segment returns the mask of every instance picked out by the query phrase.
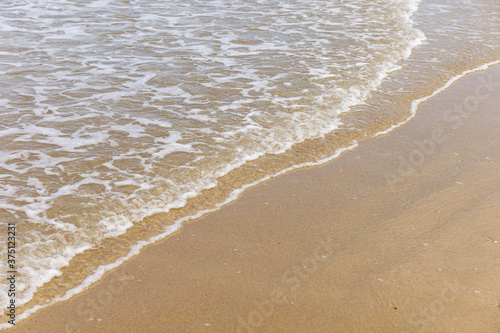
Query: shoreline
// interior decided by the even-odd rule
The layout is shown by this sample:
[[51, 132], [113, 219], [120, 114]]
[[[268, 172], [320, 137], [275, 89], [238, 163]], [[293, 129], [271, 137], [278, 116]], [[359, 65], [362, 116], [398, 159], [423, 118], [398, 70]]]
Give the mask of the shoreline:
[[[141, 266], [141, 262], [162, 261], [167, 263], [162, 269], [164, 274], [169, 275], [169, 266], [171, 270], [179, 271], [176, 265], [183, 263], [186, 265], [185, 260], [192, 260], [198, 268], [198, 274], [208, 270], [210, 279], [218, 280], [217, 277], [224, 273], [231, 286], [226, 288], [233, 290], [234, 295], [241, 294], [241, 290], [233, 290], [240, 283], [246, 287], [240, 289], [249, 290], [250, 288], [240, 280], [243, 279], [245, 269], [234, 272], [236, 275], [224, 271], [224, 267], [204, 269], [200, 271], [201, 261], [195, 257], [201, 253], [199, 251], [207, 251], [199, 244], [194, 246], [201, 239], [197, 237], [191, 239], [189, 234], [194, 233], [194, 235], [203, 234], [204, 236], [209, 236], [210, 244], [208, 246], [207, 261], [212, 261], [218, 256], [210, 257], [210, 253], [229, 256], [229, 254], [240, 253], [242, 245], [246, 255], [242, 265], [247, 271], [247, 279], [255, 275], [248, 271], [249, 267], [261, 272], [263, 267], [275, 267], [284, 265], [287, 267], [297, 267], [294, 258], [316, 258], [306, 260], [314, 267], [313, 261], [317, 266], [323, 258], [321, 255], [318, 257], [320, 251], [316, 249], [321, 245], [326, 253], [321, 253], [328, 258], [330, 254], [345, 265], [345, 260], [332, 254], [335, 252], [328, 252], [327, 246], [323, 245], [332, 243], [333, 247], [349, 250], [363, 249], [368, 246], [364, 243], [356, 243], [352, 238], [351, 233], [345, 231], [350, 230], [362, 238], [368, 239], [370, 237], [357, 229], [362, 225], [369, 227], [371, 219], [380, 220], [380, 213], [377, 213], [376, 218], [368, 216], [366, 211], [360, 210], [359, 203], [361, 198], [367, 201], [368, 206], [380, 211], [383, 206], [388, 212], [383, 213], [393, 220], [397, 214], [409, 214], [409, 211], [401, 208], [399, 210], [380, 202], [379, 196], [395, 201], [392, 197], [396, 192], [410, 193], [414, 201], [407, 202], [402, 206], [409, 206], [423, 199], [422, 194], [430, 191], [427, 186], [434, 187], [428, 195], [434, 195], [443, 191], [443, 184], [439, 186], [433, 183], [429, 185], [428, 179], [422, 175], [422, 171], [415, 175], [417, 169], [430, 168], [428, 173], [431, 177], [442, 177], [446, 179], [447, 173], [442, 170], [446, 169], [446, 162], [441, 162], [440, 166], [434, 160], [448, 151], [438, 151], [437, 147], [451, 144], [439, 130], [427, 134], [428, 136], [423, 138], [413, 131], [422, 123], [429, 122], [429, 115], [422, 115], [422, 113], [431, 113], [431, 116], [441, 121], [442, 129], [451, 126], [452, 131], [455, 134], [475, 125], [476, 130], [483, 127], [461, 119], [467, 112], [473, 112], [474, 104], [462, 104], [469, 105], [470, 111], [462, 107], [462, 113], [453, 111], [445, 116], [433, 113], [428, 104], [445, 103], [448, 96], [453, 94], [449, 91], [462, 89], [468, 91], [466, 96], [478, 99], [482, 96], [485, 97], [486, 91], [477, 88], [479, 85], [471, 88], [464, 87], [471, 84], [472, 76], [485, 77], [487, 73], [495, 72], [495, 76], [499, 77], [499, 66], [490, 67], [486, 72], [471, 74], [456, 83], [437, 97], [432, 98], [420, 107], [426, 111], [419, 110], [414, 120], [385, 136], [382, 136], [361, 142], [358, 149], [347, 152], [332, 162], [313, 168], [300, 169], [260, 184], [247, 190], [235, 201], [224, 206], [215, 212], [206, 215], [200, 219], [205, 221], [192, 221], [197, 223], [188, 223], [178, 232], [142, 250], [141, 253], [113, 271], [106, 273], [105, 277], [87, 290], [67, 301], [61, 302], [39, 311], [17, 325], [16, 328], [7, 330], [15, 332], [25, 329], [29, 331], [30, 324], [42, 320], [39, 318], [53, 318], [50, 320], [53, 329], [49, 331], [62, 332], [65, 331], [69, 322], [70, 326], [80, 328], [82, 332], [101, 331], [117, 329], [115, 326], [125, 319], [111, 320], [112, 315], [104, 315], [98, 319], [95, 309], [83, 309], [81, 305], [94, 297], [94, 300], [98, 299], [91, 295], [96, 293], [100, 288], [103, 296], [107, 293], [112, 300], [108, 302], [103, 300], [97, 302], [103, 306], [104, 303], [110, 303], [104, 306], [107, 308], [109, 304], [114, 310], [105, 309], [115, 315], [115, 319], [123, 316], [123, 309], [120, 305], [120, 299], [130, 299], [133, 297], [125, 293], [116, 291], [121, 288], [111, 288], [110, 281], [114, 281], [114, 285], [121, 286], [128, 291], [132, 285], [147, 285], [139, 276], [140, 274], [134, 274]], [[303, 282], [306, 280], [302, 276], [309, 276], [308, 274], [293, 274], [294, 270], [283, 269], [281, 272], [268, 273], [266, 270], [259, 275], [260, 285], [280, 285], [283, 282], [279, 275], [287, 275], [287, 279], [296, 283], [293, 286], [299, 286], [293, 291], [302, 292], [302, 290], [308, 290], [307, 296], [321, 296], [316, 294], [318, 291], [311, 287], [302, 288]], [[248, 325], [252, 313], [261, 313], [254, 323], [261, 321], [259, 318], [264, 317], [263, 311], [240, 311], [244, 315], [234, 316], [233, 331], [240, 328], [240, 331], [249, 331], [249, 329], [260, 329], [266, 332], [264, 318], [262, 318], [263, 323], [260, 325]], [[307, 179], [324, 177], [326, 173], [343, 186], [337, 185], [333, 188], [354, 194], [348, 200], [338, 193], [332, 193], [330, 188], [325, 185], [318, 187], [321, 182], [312, 188]], [[340, 202], [346, 205], [337, 207], [339, 210], [339, 221], [331, 221], [332, 216], [317, 212], [327, 208], [320, 204], [327, 205], [325, 197], [332, 199], [338, 206]], [[283, 312], [282, 317], [287, 318], [284, 294], [281, 295], [278, 287], [271, 290], [274, 296], [264, 293], [264, 299], [275, 299], [283, 309], [273, 309], [273, 314]], [[263, 221], [269, 221], [272, 216], [273, 223], [292, 229], [287, 237], [282, 236], [281, 240], [274, 240], [279, 238], [270, 234], [264, 237], [261, 228], [269, 233], [272, 231], [278, 235], [281, 229], [276, 230]], [[78, 321], [61, 322], [61, 320], [54, 321], [54, 318], [71, 317], [71, 311], [65, 310], [65, 305], [72, 303], [73, 308], [80, 303], [80, 311], [77, 311]], [[374, 169], [384, 174], [376, 181], [372, 179], [367, 184], [359, 184], [366, 180], [358, 169], [358, 162], [361, 160], [361, 168], [363, 171], [373, 173]], [[383, 229], [376, 229], [377, 233], [389, 232], [383, 228], [388, 228], [393, 233], [396, 231], [401, 232], [407, 238], [411, 239], [407, 230], [400, 230], [403, 227], [396, 223], [386, 226], [382, 223], [379, 227]], [[234, 243], [233, 252], [227, 252], [227, 248], [220, 248], [225, 242], [227, 246], [231, 235], [222, 229], [228, 227], [234, 228], [234, 235], [238, 235], [238, 241]], [[147, 312], [160, 311], [165, 304], [150, 304], [145, 295], [136, 298], [142, 298], [142, 302], [138, 301]], [[149, 285], [153, 285], [162, 290], [167, 286], [160, 286], [158, 280], [163, 273], [147, 270]], [[216, 327], [216, 319], [191, 328], [196, 331], [222, 331]], [[417, 150], [412, 150], [400, 146], [397, 140], [406, 139], [404, 134], [415, 139]], [[181, 266], [187, 271], [181, 272], [178, 276], [171, 278], [176, 281], [183, 281], [186, 277], [192, 277], [197, 268]], [[308, 207], [299, 208], [299, 200], [294, 197], [298, 196], [300, 191], [305, 190], [312, 199], [309, 199]], [[379, 158], [373, 155], [378, 148], [379, 152], [385, 152], [385, 160], [373, 162], [370, 159]], [[313, 217], [312, 230], [305, 230], [302, 222]], [[265, 264], [256, 263], [246, 256], [259, 256], [264, 253], [261, 258]], [[405, 267], [404, 270], [395, 275], [413, 276], [408, 272], [412, 269]], [[260, 236], [261, 241], [253, 244], [255, 234], [251, 234], [250, 230]], [[422, 193], [408, 187], [408, 182], [413, 181], [412, 186], [419, 188]], [[351, 220], [354, 215], [357, 222], [351, 225], [343, 220]], [[151, 322], [144, 329], [153, 329], [153, 325], [158, 325], [158, 323]], [[263, 192], [269, 199], [268, 202], [262, 202], [261, 198]], [[220, 293], [214, 292], [203, 299], [216, 297]], [[189, 323], [179, 322], [179, 330], [175, 328], [172, 331], [182, 330], [182, 324], [190, 325]], [[177, 253], [183, 255], [178, 258], [164, 253]], [[342, 164], [348, 167], [339, 169], [343, 171], [332, 172]], [[463, 91], [454, 97], [460, 96], [466, 103], [472, 102], [463, 98]], [[231, 327], [228, 323], [223, 324], [219, 321], [218, 325], [225, 328]], [[227, 257], [226, 266], [231, 266], [228, 259], [237, 260], [234, 257]], [[391, 159], [386, 156], [400, 154], [397, 159]], [[380, 284], [387, 278], [378, 278], [374, 280]], [[330, 241], [317, 235], [330, 235]], [[325, 259], [325, 270], [332, 265]], [[236, 308], [252, 308], [252, 306], [242, 306], [240, 303]], [[292, 198], [285, 198], [289, 193], [296, 192]], [[359, 264], [360, 258], [357, 257], [352, 261]], [[477, 100], [482, 103], [493, 103], [486, 100]], [[193, 280], [198, 283], [198, 286], [205, 285], [201, 281]], [[220, 290], [226, 289], [225, 284], [218, 287]], [[96, 317], [94, 321], [83, 317]], [[231, 310], [236, 305], [229, 302]], [[282, 318], [279, 316], [273, 320], [277, 322]], [[233, 221], [235, 215], [240, 219], [238, 221]], [[197, 317], [188, 315], [191, 321]], [[267, 238], [273, 241], [267, 243], [264, 241]], [[302, 201], [308, 199], [301, 194]], [[332, 229], [337, 232], [332, 233], [326, 231]], [[193, 300], [191, 305], [196, 305], [198, 302]], [[311, 207], [317, 207], [317, 210], [311, 211]], [[187, 251], [188, 258], [182, 258]], [[481, 180], [474, 179], [477, 185]], [[459, 186], [467, 183], [460, 181]], [[492, 155], [490, 159], [499, 159]], [[281, 211], [282, 214], [276, 214], [275, 211]], [[406, 249], [404, 247], [400, 249], [404, 253]], [[272, 331], [272, 325], [266, 328]], [[268, 303], [265, 301], [265, 304], [276, 304], [275, 302]], [[303, 215], [297, 216], [299, 210]], [[194, 290], [205, 290], [203, 287]], [[189, 290], [185, 285], [180, 287]], [[481, 95], [475, 96], [479, 90]], [[126, 328], [118, 330], [126, 332]], [[392, 149], [395, 145], [399, 150]], [[62, 315], [61, 311], [66, 312], [66, 315]], [[400, 138], [395, 138], [396, 132]], [[387, 173], [387, 169], [394, 171]], [[280, 328], [279, 324], [273, 328]], [[160, 294], [167, 295], [166, 291]], [[261, 301], [255, 300], [259, 305]], [[256, 295], [260, 290], [255, 290]], [[492, 193], [498, 197], [498, 193]], [[401, 241], [395, 241], [398, 245]], [[147, 309], [154, 308], [156, 311]], [[495, 181], [494, 174], [491, 175]], [[161, 248], [168, 252], [159, 250]], [[109, 326], [108, 323], [115, 322]], [[168, 307], [163, 307], [167, 311]], [[245, 312], [249, 312], [248, 317]], [[462, 145], [468, 146], [463, 142]], [[377, 248], [378, 251], [384, 251]], [[224, 313], [230, 310], [222, 311]], [[391, 268], [397, 267], [394, 265]]]

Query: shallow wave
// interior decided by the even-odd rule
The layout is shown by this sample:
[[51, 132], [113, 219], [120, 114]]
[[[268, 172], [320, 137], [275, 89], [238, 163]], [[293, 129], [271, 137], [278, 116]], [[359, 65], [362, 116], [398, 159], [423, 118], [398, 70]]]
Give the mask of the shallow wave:
[[[3, 222], [14, 221], [26, 231], [20, 248], [23, 258], [19, 281], [21, 319], [43, 306], [74, 294], [135, 253], [143, 246], [179, 228], [188, 215], [157, 223], [143, 222], [142, 217], [158, 212], [171, 211], [198, 197], [202, 189], [219, 189], [223, 176], [235, 168], [288, 149], [296, 142], [345, 127], [360, 130], [363, 124], [346, 122], [349, 106], [363, 101], [381, 80], [422, 36], [411, 24], [410, 17], [417, 5], [411, 1], [342, 2], [336, 5], [325, 1], [312, 1], [306, 4], [274, 1], [172, 1], [161, 6], [151, 0], [127, 5], [111, 1], [74, 1], [70, 3], [50, 0], [34, 4], [30, 1], [3, 1], [0, 5], [0, 76], [2, 112], [0, 124], [0, 213]], [[430, 66], [425, 70], [439, 72], [446, 80], [461, 72], [445, 71], [443, 51], [456, 51], [454, 65], [468, 57], [481, 64], [488, 56], [475, 43], [496, 49], [500, 44], [484, 38], [478, 27], [492, 21], [484, 19], [488, 4], [463, 0], [459, 4], [445, 0], [424, 9], [441, 17], [428, 30], [473, 46], [465, 52], [461, 48], [435, 47], [417, 61]], [[114, 252], [107, 242], [133, 232], [140, 223], [144, 223], [151, 233], [136, 233], [117, 255], [119, 259], [108, 258], [78, 275], [71, 259], [92, 251]], [[237, 184], [230, 179], [227, 194], [215, 198], [215, 208], [232, 199], [253, 180]], [[467, 18], [443, 20], [463, 5]], [[353, 141], [344, 141], [326, 155], [331, 156], [345, 148]], [[261, 179], [280, 173], [263, 167]], [[391, 96], [397, 98], [401, 85], [389, 90]], [[53, 283], [58, 293], [42, 290]], [[191, 216], [198, 216], [206, 210], [198, 207]], [[387, 118], [386, 128], [400, 121]], [[474, 19], [471, 30], [463, 22]], [[280, 171], [291, 169], [276, 162]], [[290, 158], [293, 167], [304, 165]], [[6, 293], [1, 291], [0, 300], [3, 305]], [[314, 161], [322, 159], [311, 153]]]
[[23, 258], [19, 268], [18, 305], [26, 304], [40, 287], [59, 275], [74, 256], [102, 244], [103, 240], [121, 235], [147, 216], [181, 207], [204, 190], [216, 187], [219, 179], [232, 170], [267, 154], [278, 154], [307, 139], [319, 137], [340, 127], [338, 115], [365, 101], [386, 75], [397, 68], [396, 63], [410, 54], [410, 50], [423, 40], [423, 34], [412, 27], [411, 16], [418, 2], [399, 0], [359, 1], [337, 4], [326, 1], [310, 1], [306, 4], [277, 1], [176, 1], [160, 4], [154, 1], [127, 4], [113, 1], [74, 2], [46, 1], [34, 3], [30, 1], [2, 2], [0, 80], [3, 89], [0, 101], [3, 108], [0, 130], [0, 213], [4, 223], [15, 222], [22, 226], [24, 234], [19, 250]]
[[[183, 222], [214, 210], [237, 197], [243, 189], [290, 170], [331, 160], [360, 140], [386, 133], [414, 116], [418, 104], [436, 94], [467, 73], [498, 62], [500, 41], [492, 28], [498, 26], [494, 5], [487, 1], [445, 0], [420, 6], [416, 21], [430, 39], [412, 53], [409, 61], [401, 62], [424, 37], [410, 19], [418, 1], [373, 1], [285, 3], [278, 1], [173, 1], [160, 5], [152, 1], [126, 4], [113, 1], [74, 1], [70, 4], [49, 0], [34, 4], [29, 1], [1, 2], [0, 74], [2, 117], [0, 128], [0, 214], [5, 222], [14, 221], [26, 231], [19, 249], [24, 259], [19, 270], [19, 320], [42, 307], [72, 296], [138, 252], [142, 247], [179, 229]], [[6, 292], [0, 292], [0, 302], [5, 302]], [[387, 74], [402, 67], [383, 81]]]

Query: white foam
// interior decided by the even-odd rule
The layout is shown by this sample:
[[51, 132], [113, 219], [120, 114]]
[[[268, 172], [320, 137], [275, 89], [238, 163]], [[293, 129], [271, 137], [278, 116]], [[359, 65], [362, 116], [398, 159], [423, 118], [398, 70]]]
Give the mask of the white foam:
[[[174, 0], [164, 4], [164, 11], [160, 11], [148, 0], [135, 4], [133, 21], [123, 14], [129, 7], [121, 2], [92, 1], [90, 7], [55, 1], [33, 2], [21, 0], [9, 8], [0, 3], [1, 13], [9, 13], [18, 6], [20, 21], [6, 20], [4, 32], [34, 36], [33, 40], [19, 39], [19, 46], [30, 51], [3, 52], [0, 69], [16, 70], [19, 74], [6, 85], [0, 104], [6, 106], [10, 123], [0, 130], [0, 138], [12, 136], [12, 143], [23, 148], [1, 151], [0, 166], [10, 173], [0, 178], [0, 193], [6, 193], [0, 204], [11, 216], [26, 214], [33, 232], [27, 236], [33, 248], [24, 263], [35, 283], [25, 283], [30, 289], [23, 302], [40, 286], [51, 278], [78, 253], [91, 246], [98, 246], [103, 239], [123, 234], [136, 222], [149, 215], [183, 206], [201, 191], [216, 186], [218, 178], [246, 163], [267, 154], [278, 154], [307, 139], [317, 138], [341, 126], [338, 115], [365, 101], [388, 73], [400, 68], [396, 63], [406, 57], [425, 37], [412, 26], [411, 18], [418, 1], [359, 2], [342, 5], [316, 1], [297, 3], [233, 2], [229, 7], [225, 2], [207, 1], [201, 11], [198, 2]], [[103, 267], [64, 297], [80, 291], [101, 276], [103, 272], [129, 258], [130, 254], [115, 263]], [[163, 234], [138, 244], [130, 253], [179, 229], [185, 219], [167, 228]], [[378, 13], [388, 5], [398, 23], [392, 26]], [[242, 191], [256, 182], [233, 192], [225, 203], [235, 199]], [[17, 193], [23, 193], [25, 202], [9, 202]], [[27, 150], [34, 142], [43, 148]], [[83, 23], [82, 17], [89, 17], [92, 24]]]
[[500, 64], [500, 60], [488, 63], [487, 63], [470, 70], [467, 70], [455, 76], [450, 79], [441, 87], [436, 90], [431, 94], [415, 100], [411, 104], [410, 115], [406, 120], [402, 121], [397, 124], [393, 125], [386, 130], [376, 133], [375, 136], [385, 135], [391, 132], [395, 129], [407, 123], [416, 116], [417, 111], [419, 106], [423, 103], [436, 96], [447, 89], [453, 84], [465, 76], [472, 73], [485, 70], [494, 65]]
[[[155, 236], [146, 241], [140, 241], [133, 247], [127, 255], [110, 264], [101, 266], [91, 275], [84, 280], [79, 286], [70, 290], [62, 297], [53, 299], [50, 303], [42, 305], [38, 305], [26, 311], [22, 314], [18, 316], [18, 320], [22, 320], [41, 309], [61, 301], [66, 300], [80, 293], [94, 283], [100, 280], [105, 273], [119, 266], [131, 258], [139, 253], [141, 249], [148, 245], [156, 242], [167, 237], [181, 228], [183, 223], [189, 220], [199, 218], [206, 214], [217, 210], [224, 205], [237, 199], [242, 192], [246, 189], [293, 170], [306, 167], [321, 165], [335, 159], [344, 152], [353, 149], [357, 147], [357, 143], [353, 143], [352, 145], [346, 148], [338, 149], [335, 154], [328, 158], [319, 161], [315, 163], [305, 163], [288, 168], [272, 175], [269, 175], [253, 183], [246, 185], [239, 189], [233, 191], [231, 195], [223, 202], [212, 209], [198, 212], [196, 215], [185, 217], [176, 221], [173, 225], [165, 227], [164, 232], [157, 236]], [[449, 80], [446, 84], [428, 96], [414, 101], [412, 111], [416, 113], [418, 106], [425, 101], [437, 95], [449, 87], [455, 82], [468, 74], [485, 70], [493, 65], [500, 64], [500, 60], [482, 65], [474, 69], [465, 71]], [[391, 127], [389, 130], [377, 133], [377, 135], [387, 134], [397, 127]], [[9, 328], [8, 324], [1, 324], [0, 329]], [[77, 250], [78, 253], [83, 252], [84, 248]], [[398, 124], [397, 128], [407, 122]], [[415, 116], [413, 115], [408, 121]], [[54, 271], [53, 274], [58, 274]]]
[[[212, 209], [201, 211], [192, 216], [187, 216], [175, 221], [175, 223], [166, 227], [163, 232], [157, 236], [152, 237], [146, 241], [140, 241], [134, 246], [133, 246], [128, 254], [112, 263], [100, 266], [93, 274], [89, 276], [78, 286], [66, 292], [65, 296], [55, 298], [48, 303], [43, 305], [38, 305], [24, 312], [16, 318], [20, 321], [26, 319], [32, 314], [41, 309], [54, 304], [68, 299], [80, 293], [93, 284], [101, 279], [105, 273], [119, 266], [139, 253], [141, 249], [148, 245], [155, 243], [167, 237], [180, 229], [185, 222], [191, 220], [199, 218], [209, 213], [219, 209], [223, 206], [237, 199], [244, 190], [291, 171], [302, 168], [324, 164], [339, 157], [343, 152], [357, 148], [357, 143], [355, 142], [347, 148], [340, 148], [330, 157], [321, 160], [317, 162], [309, 162], [287, 168], [275, 174], [266, 176], [259, 180], [246, 185], [239, 189], [234, 190], [226, 200]], [[0, 324], [0, 329], [11, 327], [6, 324]], [[53, 274], [56, 274], [56, 270], [54, 270]], [[75, 252], [75, 254], [83, 251]]]

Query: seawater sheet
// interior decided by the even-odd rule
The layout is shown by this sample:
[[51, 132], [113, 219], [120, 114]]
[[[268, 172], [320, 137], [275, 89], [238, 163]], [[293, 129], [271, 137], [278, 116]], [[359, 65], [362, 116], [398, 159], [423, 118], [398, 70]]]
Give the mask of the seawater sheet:
[[[445, 0], [432, 5], [422, 4], [416, 17], [419, 1], [408, 0], [296, 1], [197, 1], [191, 0], [147, 1], [18, 1], [0, 2], [0, 208], [1, 224], [16, 223], [18, 232], [18, 313], [43, 306], [101, 275], [104, 268], [156, 237], [178, 229], [182, 220], [213, 208], [235, 197], [241, 188], [301, 164], [326, 159], [364, 139], [405, 119], [410, 111], [405, 104], [430, 90], [459, 70], [495, 57], [499, 44], [489, 25], [495, 25], [490, 3], [463, 1], [462, 7]], [[457, 12], [483, 21], [485, 28], [457, 18]], [[424, 79], [422, 73], [428, 74], [419, 93], [411, 90], [409, 83]], [[6, 284], [0, 294], [0, 304], [7, 304]], [[476, 57], [468, 65], [461, 62], [462, 57]], [[452, 31], [452, 35], [443, 45], [440, 38]], [[391, 98], [402, 102], [383, 106]], [[422, 27], [414, 24], [421, 12]], [[453, 51], [463, 52], [452, 58]], [[469, 24], [476, 29], [464, 29]]]

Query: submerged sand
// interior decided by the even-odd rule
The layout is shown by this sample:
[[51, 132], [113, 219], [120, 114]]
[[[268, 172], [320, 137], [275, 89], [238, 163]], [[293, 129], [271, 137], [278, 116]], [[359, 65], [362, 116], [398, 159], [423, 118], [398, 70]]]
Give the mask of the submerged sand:
[[178, 233], [143, 250], [141, 254], [105, 276], [101, 281], [78, 296], [40, 311], [8, 332], [468, 332], [500, 332], [500, 153], [500, 65], [483, 72], [469, 75], [420, 107], [417, 116], [406, 125], [385, 136], [361, 142], [358, 148], [323, 166], [295, 171], [248, 190], [235, 202], [186, 226]]

